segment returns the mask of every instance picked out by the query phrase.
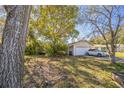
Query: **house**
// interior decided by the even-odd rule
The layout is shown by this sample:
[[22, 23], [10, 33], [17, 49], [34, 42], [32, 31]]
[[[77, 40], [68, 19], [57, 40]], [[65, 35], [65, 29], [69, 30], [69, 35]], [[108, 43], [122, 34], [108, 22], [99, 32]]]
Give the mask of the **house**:
[[69, 55], [78, 56], [86, 55], [87, 52], [92, 46], [90, 43], [84, 40], [82, 40], [72, 43], [71, 42], [68, 46], [68, 53]]
[[[106, 46], [107, 45], [95, 44], [93, 47], [93, 48], [98, 49], [102, 51], [107, 51]], [[116, 52], [119, 52], [124, 51], [124, 44], [116, 44]], [[109, 47], [110, 49], [110, 45], [108, 45]]]
[[124, 44], [117, 44], [117, 52], [121, 52], [124, 51]]
[[[93, 48], [103, 51], [104, 51], [108, 50], [106, 49], [106, 45], [96, 44], [95, 45], [94, 43]], [[109, 46], [110, 48], [110, 45]]]

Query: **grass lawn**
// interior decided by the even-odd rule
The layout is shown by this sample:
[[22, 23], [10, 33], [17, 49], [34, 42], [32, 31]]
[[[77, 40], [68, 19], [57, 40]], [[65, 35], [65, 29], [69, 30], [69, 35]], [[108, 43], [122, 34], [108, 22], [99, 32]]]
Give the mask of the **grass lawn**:
[[124, 58], [124, 52], [116, 52], [116, 57], [123, 58]]
[[50, 58], [42, 56], [26, 56], [25, 59], [26, 59], [25, 66], [25, 75], [23, 81], [24, 87], [61, 87], [59, 88], [67, 87], [67, 88], [71, 87], [75, 87], [82, 88], [80, 87], [91, 88], [100, 88], [98, 87], [113, 88], [118, 87], [112, 79], [111, 76], [111, 72], [116, 71], [124, 71], [124, 64], [122, 63], [118, 63], [113, 65], [106, 61], [93, 57], [64, 57]]

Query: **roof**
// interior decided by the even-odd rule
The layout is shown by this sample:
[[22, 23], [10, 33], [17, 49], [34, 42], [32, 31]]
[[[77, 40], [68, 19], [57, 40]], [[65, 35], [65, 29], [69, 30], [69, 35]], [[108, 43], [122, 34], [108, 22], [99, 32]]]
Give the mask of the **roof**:
[[86, 42], [91, 45], [88, 41], [84, 40], [80, 40], [78, 41], [67, 44], [70, 46], [74, 45], [76, 43], [82, 42]]
[[[106, 47], [106, 45], [98, 44], [94, 44], [93, 48], [94, 47]], [[116, 44], [118, 48], [118, 45], [120, 47], [124, 47], [124, 44]], [[109, 47], [111, 46], [109, 45], [108, 45]]]
[[106, 45], [96, 44], [92, 47], [106, 47]]

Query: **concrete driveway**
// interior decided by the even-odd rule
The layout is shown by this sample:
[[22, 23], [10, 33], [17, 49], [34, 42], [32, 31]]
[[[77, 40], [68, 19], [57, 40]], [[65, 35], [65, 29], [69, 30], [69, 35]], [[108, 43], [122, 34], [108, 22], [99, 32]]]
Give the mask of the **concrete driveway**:
[[[97, 59], [101, 59], [107, 61], [111, 60], [110, 59], [109, 57], [102, 57], [90, 56], [86, 56], [90, 58], [91, 57], [95, 57]], [[124, 63], [124, 58], [122, 58], [116, 57], [116, 62], [120, 62]]]
[[123, 62], [124, 64], [124, 58], [120, 58], [116, 57], [116, 61], [119, 62]]

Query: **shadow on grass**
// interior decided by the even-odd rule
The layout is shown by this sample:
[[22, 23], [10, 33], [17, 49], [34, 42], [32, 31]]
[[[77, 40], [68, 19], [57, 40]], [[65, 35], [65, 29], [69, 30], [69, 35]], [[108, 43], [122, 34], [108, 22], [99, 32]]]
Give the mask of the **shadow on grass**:
[[[30, 57], [26, 59], [25, 68], [24, 87], [59, 87], [63, 88], [78, 87], [98, 87], [96, 86], [103, 87], [115, 87], [115, 85], [109, 81], [105, 80], [101, 80], [90, 71], [96, 72], [100, 70], [102, 71], [111, 72], [117, 70], [122, 70], [122, 68], [124, 68], [124, 66], [122, 66], [122, 64], [113, 65], [109, 65], [108, 62], [99, 60], [91, 57], [92, 58], [82, 57], [66, 57], [50, 58], [38, 56], [39, 57]], [[47, 60], [38, 60], [41, 59], [45, 59], [43, 58], [47, 58]], [[34, 60], [35, 59], [37, 60]]]

